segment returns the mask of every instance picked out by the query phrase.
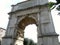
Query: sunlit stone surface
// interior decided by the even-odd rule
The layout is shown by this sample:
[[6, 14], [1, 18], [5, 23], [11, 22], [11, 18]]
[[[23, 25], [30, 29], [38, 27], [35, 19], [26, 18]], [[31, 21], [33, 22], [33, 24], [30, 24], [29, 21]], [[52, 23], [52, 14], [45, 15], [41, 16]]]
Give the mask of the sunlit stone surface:
[[15, 44], [16, 45], [24, 45], [22, 41], [25, 39], [19, 37], [16, 41]]

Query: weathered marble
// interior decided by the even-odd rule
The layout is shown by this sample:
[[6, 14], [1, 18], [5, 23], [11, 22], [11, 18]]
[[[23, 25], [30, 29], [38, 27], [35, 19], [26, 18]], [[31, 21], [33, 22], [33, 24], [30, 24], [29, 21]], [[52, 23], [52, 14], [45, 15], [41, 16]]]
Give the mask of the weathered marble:
[[[32, 24], [32, 23], [37, 25], [38, 37], [37, 35], [38, 39], [37, 37], [38, 40], [37, 45], [59, 45], [58, 38], [58, 34], [56, 34], [53, 23], [52, 18], [50, 11], [50, 9], [49, 9], [47, 4], [48, 2], [48, 0], [29, 0], [31, 1], [22, 2], [24, 3], [19, 3], [15, 5], [12, 6], [12, 11], [8, 14], [10, 15], [8, 27], [6, 32], [6, 36], [4, 37], [2, 41], [2, 45], [13, 45], [16, 40], [17, 37], [21, 37], [22, 39], [22, 37], [18, 35], [20, 35], [17, 31], [18, 29], [21, 33], [22, 34], [24, 33], [24, 29], [26, 25], [31, 24]], [[21, 35], [23, 36], [25, 35]], [[29, 21], [26, 21], [27, 20]], [[22, 40], [22, 42], [23, 42], [23, 41]]]

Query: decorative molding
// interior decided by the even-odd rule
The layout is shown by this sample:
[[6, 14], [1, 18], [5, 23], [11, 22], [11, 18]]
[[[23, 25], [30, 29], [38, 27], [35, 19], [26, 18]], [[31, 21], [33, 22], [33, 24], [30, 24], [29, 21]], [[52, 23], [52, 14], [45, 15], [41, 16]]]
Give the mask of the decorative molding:
[[[16, 11], [20, 11], [28, 9], [33, 7], [33, 8], [37, 6], [40, 6], [38, 7], [43, 6], [44, 6], [48, 4], [48, 1], [41, 0], [30, 0], [32, 1], [27, 1], [23, 3], [19, 3], [13, 6], [12, 5], [12, 10], [9, 14], [15, 13]], [[43, 3], [41, 2], [43, 1]]]
[[52, 34], [48, 33], [50, 34], [43, 34], [40, 36], [38, 36], [38, 38], [49, 37], [56, 36], [60, 36], [57, 34]]
[[9, 38], [10, 39], [17, 39], [17, 38], [10, 36], [5, 36], [4, 38], [3, 36], [3, 40], [5, 37], [5, 39]]

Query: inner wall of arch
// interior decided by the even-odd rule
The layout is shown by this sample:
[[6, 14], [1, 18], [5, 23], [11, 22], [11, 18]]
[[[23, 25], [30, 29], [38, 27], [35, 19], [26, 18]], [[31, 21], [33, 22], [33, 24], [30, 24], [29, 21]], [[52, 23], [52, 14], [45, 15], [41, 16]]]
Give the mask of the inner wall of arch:
[[[19, 45], [19, 43], [23, 43], [20, 45], [23, 45], [25, 41], [25, 37], [26, 38], [29, 40], [31, 40], [35, 43], [37, 43], [37, 31], [36, 20], [34, 18], [30, 17], [26, 17], [20, 21], [18, 25], [19, 29], [17, 31], [17, 37], [16, 44]], [[27, 40], [27, 42], [28, 42], [28, 41]]]

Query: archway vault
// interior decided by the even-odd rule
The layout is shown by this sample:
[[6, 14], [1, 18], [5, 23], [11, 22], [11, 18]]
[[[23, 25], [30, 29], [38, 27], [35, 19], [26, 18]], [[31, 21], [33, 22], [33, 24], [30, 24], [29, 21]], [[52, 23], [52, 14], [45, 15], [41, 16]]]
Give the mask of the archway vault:
[[19, 28], [24, 30], [27, 25], [32, 24], [36, 24], [37, 26], [36, 20], [34, 18], [26, 16], [26, 17], [21, 20], [18, 24], [18, 26]]
[[[23, 45], [23, 42], [24, 42], [24, 30], [26, 26], [28, 26], [29, 24], [36, 24], [37, 25], [37, 22], [35, 18], [27, 16], [26, 17], [22, 18], [22, 20], [20, 20], [17, 26], [18, 26], [17, 33], [16, 33], [16, 38], [17, 38], [17, 40], [15, 40], [15, 44], [17, 40], [20, 40], [22, 42]], [[20, 39], [19, 39], [20, 38]], [[22, 39], [23, 39], [23, 40]], [[21, 40], [22, 40], [22, 41]]]
[[27, 16], [25, 17], [21, 20], [20, 21], [17, 26], [18, 27], [16, 35], [18, 39], [18, 37], [24, 38], [24, 31], [25, 27], [29, 25], [30, 24], [36, 24], [37, 26], [37, 22], [36, 19], [35, 19], [32, 17]]

